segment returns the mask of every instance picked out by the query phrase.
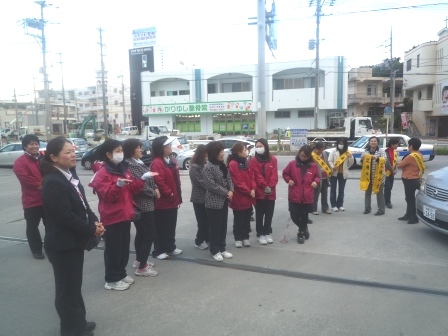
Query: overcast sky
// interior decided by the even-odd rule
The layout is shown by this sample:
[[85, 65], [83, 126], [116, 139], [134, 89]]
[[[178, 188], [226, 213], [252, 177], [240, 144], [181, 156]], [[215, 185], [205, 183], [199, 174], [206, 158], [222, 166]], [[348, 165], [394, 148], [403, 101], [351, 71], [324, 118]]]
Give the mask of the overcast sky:
[[[103, 38], [106, 68], [109, 72], [109, 83], [122, 83], [116, 76], [123, 74], [128, 84], [128, 49], [132, 47], [132, 30], [156, 26], [158, 44], [177, 49], [179, 61], [205, 68], [218, 66], [252, 64], [257, 63], [257, 35], [256, 26], [248, 25], [248, 18], [257, 16], [257, 0], [162, 0], [131, 0], [118, 2], [101, 0], [56, 0], [47, 2], [53, 5], [45, 9], [47, 44], [47, 63], [51, 83], [49, 88], [60, 89], [61, 75], [58, 52], [62, 52], [64, 82], [66, 89], [83, 86], [95, 85], [95, 70], [100, 70], [99, 26], [104, 29]], [[446, 26], [445, 20], [448, 15], [448, 2], [441, 3], [436, 0], [377, 1], [367, 0], [336, 0], [333, 6], [329, 6], [331, 0], [325, 0], [321, 22], [321, 56], [345, 56], [350, 67], [377, 64], [390, 56], [388, 47], [391, 27], [393, 31], [393, 56], [403, 58], [404, 52], [421, 43], [437, 40], [437, 33]], [[33, 84], [38, 89], [43, 89], [43, 81], [38, 69], [43, 66], [41, 49], [33, 37], [26, 35], [20, 20], [27, 18], [40, 17], [40, 7], [31, 0], [15, 0], [2, 7], [0, 14], [0, 99], [10, 100], [15, 88], [21, 101], [32, 100]], [[315, 51], [308, 50], [308, 40], [315, 37], [315, 5], [309, 8], [309, 0], [277, 0], [278, 24], [278, 50], [274, 52], [275, 59], [267, 49], [266, 62], [281, 62], [315, 58]], [[386, 9], [438, 3], [442, 5], [380, 11]], [[29, 28], [29, 33], [40, 33]], [[270, 7], [271, 0], [266, 0]]]

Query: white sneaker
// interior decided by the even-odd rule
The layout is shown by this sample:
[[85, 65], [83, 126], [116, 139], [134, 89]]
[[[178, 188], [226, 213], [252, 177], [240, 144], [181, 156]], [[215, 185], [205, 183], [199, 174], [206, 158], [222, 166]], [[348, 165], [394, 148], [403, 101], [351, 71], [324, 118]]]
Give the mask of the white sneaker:
[[169, 255], [165, 253], [161, 253], [163, 254], [158, 255], [156, 258], [160, 260], [164, 260], [169, 258]]
[[249, 240], [243, 240], [243, 246], [246, 247], [250, 247], [251, 246]]
[[[139, 268], [140, 264], [140, 261], [139, 263], [136, 259], [133, 263], [133, 268]], [[147, 265], [149, 265], [151, 267], [155, 267], [155, 264], [151, 262], [148, 262], [147, 260]]]
[[135, 275], [140, 276], [151, 276], [153, 277], [158, 275], [158, 272], [153, 269], [147, 264], [145, 268], [143, 269], [138, 269], [135, 271]]
[[182, 252], [182, 250], [176, 248], [176, 249], [171, 252], [167, 253], [169, 255], [180, 255]]
[[200, 245], [196, 245], [195, 243], [195, 247], [199, 249], [204, 250], [208, 248], [209, 248], [209, 244], [208, 244], [205, 242], [201, 243]]
[[265, 237], [268, 244], [272, 244], [274, 242], [271, 236], [272, 235], [266, 235]]
[[339, 211], [345, 211], [345, 208], [343, 207], [339, 207]]
[[261, 245], [267, 245], [267, 241], [265, 236], [264, 235], [260, 235], [262, 236], [259, 236], [258, 240]]
[[315, 211], [311, 213], [314, 215], [319, 215], [319, 212]]
[[333, 212], [338, 212], [339, 211], [337, 207], [333, 207], [332, 211], [333, 209]]
[[128, 276], [126, 276], [126, 277], [121, 280], [121, 281], [130, 285], [132, 285], [134, 283], [134, 279], [132, 277]]
[[117, 281], [119, 282], [106, 283], [104, 287], [105, 289], [112, 290], [110, 289], [115, 290], [122, 291], [127, 289], [131, 286], [129, 284], [122, 281]]
[[242, 248], [243, 244], [242, 241], [235, 241], [235, 247], [238, 248]]
[[213, 255], [214, 260], [217, 261], [223, 261], [223, 258], [220, 252], [216, 253], [218, 254]]
[[233, 257], [233, 256], [230, 252], [226, 251], [222, 252], [221, 251], [221, 256], [224, 258], [229, 259]]

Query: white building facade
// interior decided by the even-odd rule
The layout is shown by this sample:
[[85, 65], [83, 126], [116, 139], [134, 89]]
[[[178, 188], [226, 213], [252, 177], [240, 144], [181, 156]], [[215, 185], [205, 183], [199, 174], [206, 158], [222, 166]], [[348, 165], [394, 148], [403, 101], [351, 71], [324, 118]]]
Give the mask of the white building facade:
[[405, 53], [404, 64], [404, 87], [407, 96], [413, 97], [413, 103], [412, 120], [417, 126], [422, 135], [440, 137], [448, 137], [448, 98], [444, 100], [443, 95], [444, 88], [448, 89], [448, 63], [446, 59], [445, 53], [448, 53], [448, 28], [443, 28], [438, 34], [439, 38], [438, 41], [426, 42], [416, 47]]
[[[148, 125], [162, 125], [172, 129], [177, 129], [192, 136], [218, 133], [222, 135], [258, 135], [257, 124], [258, 94], [257, 65], [247, 65], [208, 69], [189, 69], [173, 71], [147, 72], [142, 73], [142, 115], [148, 117]], [[314, 128], [315, 76], [315, 64], [312, 60], [303, 61], [266, 64], [267, 132], [272, 133], [278, 129], [284, 130], [288, 127], [293, 128], [310, 129]], [[326, 128], [346, 116], [347, 100], [347, 70], [344, 57], [333, 57], [320, 60], [318, 128]]]

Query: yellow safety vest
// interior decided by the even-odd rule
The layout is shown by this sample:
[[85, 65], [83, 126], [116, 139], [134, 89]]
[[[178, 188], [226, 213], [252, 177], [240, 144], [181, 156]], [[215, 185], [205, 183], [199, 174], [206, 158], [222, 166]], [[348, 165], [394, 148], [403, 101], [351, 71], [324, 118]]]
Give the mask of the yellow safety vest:
[[[391, 163], [391, 165], [393, 169], [394, 171], [395, 169], [397, 164], [398, 158], [398, 152], [396, 151], [394, 151], [394, 155], [393, 160]], [[394, 172], [392, 172], [388, 170], [387, 169], [386, 175], [389, 176], [393, 173]]]
[[422, 158], [418, 153], [414, 152], [409, 155], [413, 156], [416, 161], [420, 171], [420, 177], [422, 177], [425, 171], [425, 165]]
[[326, 163], [319, 155], [314, 152], [312, 152], [312, 156], [314, 161], [326, 172], [328, 176], [331, 176], [331, 172], [332, 173], [330, 168]]
[[[364, 156], [361, 174], [360, 184], [360, 188], [363, 192], [367, 190], [370, 183], [371, 168], [372, 160], [373, 156], [371, 154], [367, 154]], [[378, 161], [374, 175], [374, 178], [372, 187], [372, 191], [375, 195], [378, 193], [382, 182], [386, 159], [382, 156]]]

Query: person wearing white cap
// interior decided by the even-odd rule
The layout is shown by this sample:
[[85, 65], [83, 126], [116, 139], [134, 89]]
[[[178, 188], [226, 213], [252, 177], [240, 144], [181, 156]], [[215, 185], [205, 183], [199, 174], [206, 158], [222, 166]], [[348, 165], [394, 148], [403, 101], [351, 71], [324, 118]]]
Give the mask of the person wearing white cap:
[[155, 203], [155, 216], [156, 236], [152, 256], [160, 260], [166, 259], [171, 255], [178, 255], [183, 252], [175, 246], [175, 235], [177, 222], [178, 208], [182, 202], [180, 177], [177, 162], [171, 155], [172, 151], [171, 147], [171, 143], [176, 138], [169, 138], [165, 136], [161, 136], [154, 139], [151, 150], [153, 161], [151, 167], [151, 171], [159, 174], [154, 180], [160, 192], [160, 198]]

